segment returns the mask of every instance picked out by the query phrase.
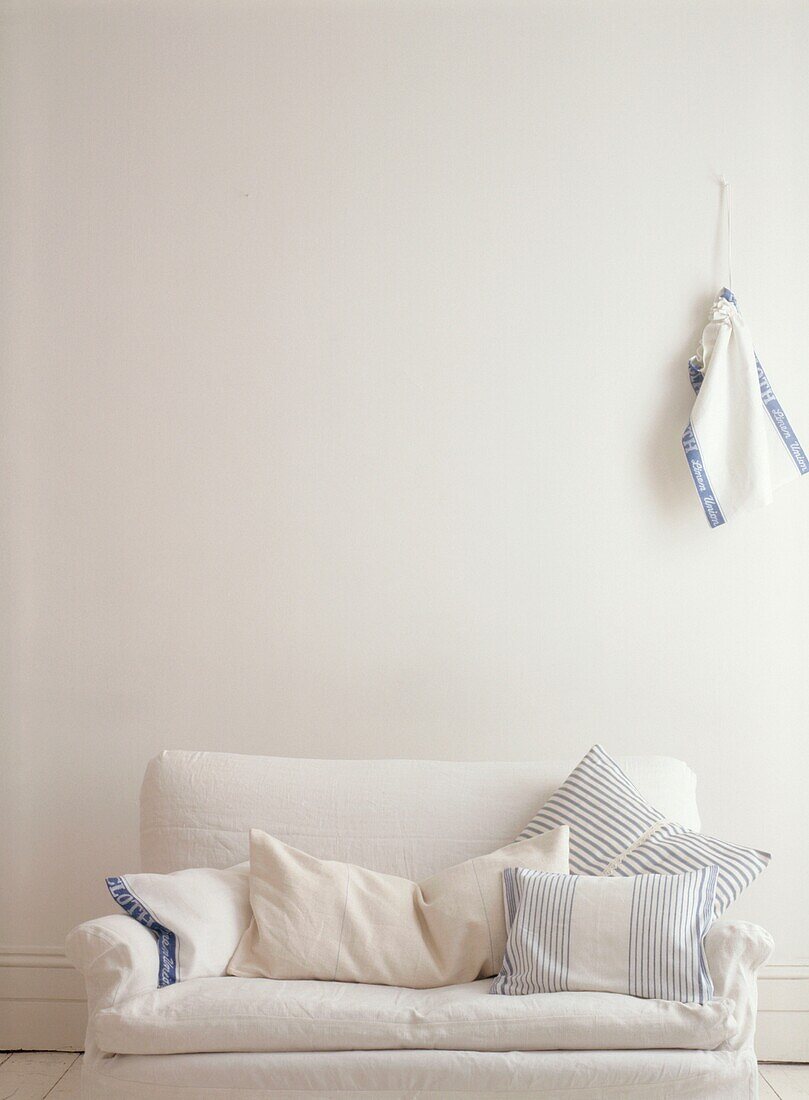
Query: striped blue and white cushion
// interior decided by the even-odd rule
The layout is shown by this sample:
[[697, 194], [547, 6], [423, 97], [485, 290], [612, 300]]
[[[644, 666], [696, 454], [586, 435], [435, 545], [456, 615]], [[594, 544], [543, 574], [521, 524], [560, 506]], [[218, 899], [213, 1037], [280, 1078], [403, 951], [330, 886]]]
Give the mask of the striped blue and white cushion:
[[570, 869], [574, 874], [601, 876], [631, 876], [650, 873], [677, 874], [707, 866], [718, 867], [715, 912], [718, 917], [766, 867], [770, 859], [770, 854], [702, 835], [667, 819], [646, 801], [619, 766], [600, 745], [595, 745], [540, 810], [518, 839], [523, 839], [566, 824], [570, 826]]
[[596, 991], [703, 1004], [713, 997], [713, 987], [702, 949], [703, 938], [712, 921], [717, 867], [706, 867], [681, 875], [637, 875], [632, 880], [547, 873], [515, 868], [504, 870], [504, 894], [511, 921], [503, 965], [490, 990], [494, 994], [520, 995], [566, 991]]

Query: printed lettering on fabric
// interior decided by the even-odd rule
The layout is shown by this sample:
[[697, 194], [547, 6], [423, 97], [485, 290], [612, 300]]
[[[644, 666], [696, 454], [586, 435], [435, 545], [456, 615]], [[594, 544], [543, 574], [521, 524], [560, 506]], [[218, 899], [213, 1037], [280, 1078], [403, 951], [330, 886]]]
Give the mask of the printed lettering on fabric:
[[116, 876], [105, 879], [109, 892], [118, 905], [131, 917], [148, 929], [155, 937], [157, 943], [159, 964], [158, 973], [158, 988], [175, 984], [178, 980], [177, 953], [177, 942], [175, 933], [160, 923], [134, 893], [123, 876]]

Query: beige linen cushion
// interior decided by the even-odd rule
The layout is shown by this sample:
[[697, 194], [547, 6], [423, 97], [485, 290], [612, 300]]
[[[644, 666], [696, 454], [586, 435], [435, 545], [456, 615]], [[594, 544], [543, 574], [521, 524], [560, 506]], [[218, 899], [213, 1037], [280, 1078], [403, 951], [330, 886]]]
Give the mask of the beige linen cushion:
[[562, 827], [444, 870], [420, 883], [341, 862], [320, 860], [253, 828], [250, 833], [250, 896], [253, 918], [228, 966], [229, 975], [294, 980], [314, 979], [425, 988], [468, 982], [498, 973], [507, 941], [501, 875], [507, 866], [568, 873], [568, 827]]

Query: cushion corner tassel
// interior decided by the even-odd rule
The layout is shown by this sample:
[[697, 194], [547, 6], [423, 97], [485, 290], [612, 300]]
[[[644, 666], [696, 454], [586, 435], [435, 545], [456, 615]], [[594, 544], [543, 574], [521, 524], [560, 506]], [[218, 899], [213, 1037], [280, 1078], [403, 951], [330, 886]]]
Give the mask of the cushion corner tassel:
[[753, 347], [751, 336], [731, 290], [723, 288], [713, 306], [697, 352], [689, 362], [689, 378], [697, 398], [681, 440], [691, 475], [710, 527], [722, 526], [735, 515], [770, 503], [774, 490], [793, 478], [809, 473], [809, 460], [772, 388]]

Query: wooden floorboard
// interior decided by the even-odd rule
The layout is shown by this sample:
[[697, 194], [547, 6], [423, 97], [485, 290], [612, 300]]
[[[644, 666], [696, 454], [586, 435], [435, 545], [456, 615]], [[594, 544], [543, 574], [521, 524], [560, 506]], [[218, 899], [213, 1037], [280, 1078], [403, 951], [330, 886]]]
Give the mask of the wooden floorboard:
[[44, 1100], [67, 1073], [79, 1056], [74, 1053], [40, 1052], [14, 1052], [0, 1064], [0, 1100]]
[[47, 1100], [81, 1100], [81, 1073], [82, 1057], [78, 1055], [74, 1062], [63, 1076], [46, 1095]]
[[809, 1065], [786, 1065], [762, 1064], [759, 1068], [759, 1076], [767, 1085], [771, 1091], [769, 1095], [762, 1087], [761, 1092], [762, 1097], [768, 1097], [772, 1100], [772, 1093], [780, 1100], [804, 1100], [809, 1097]]
[[759, 1100], [779, 1100], [778, 1095], [765, 1079], [761, 1073], [759, 1073]]

